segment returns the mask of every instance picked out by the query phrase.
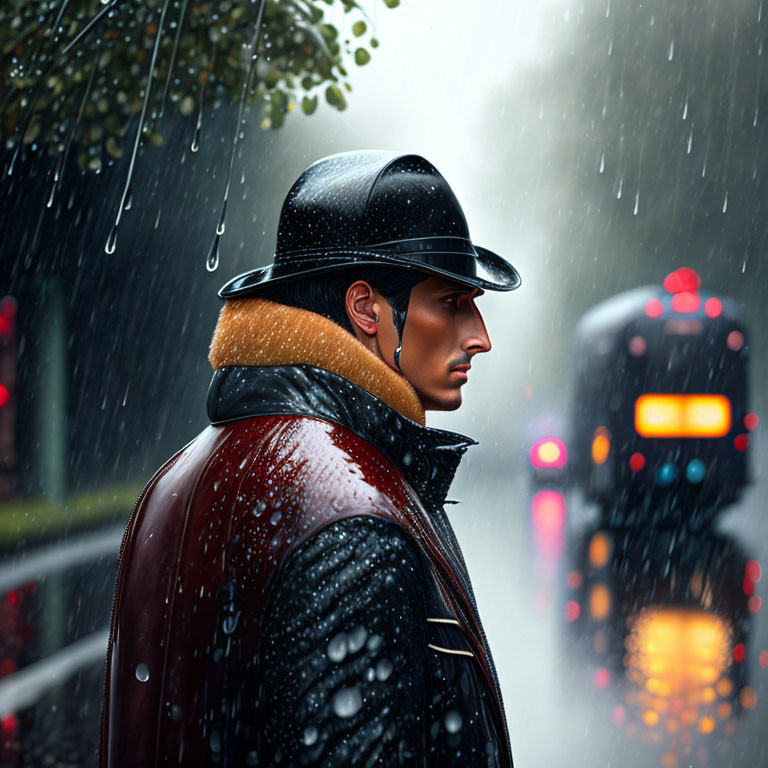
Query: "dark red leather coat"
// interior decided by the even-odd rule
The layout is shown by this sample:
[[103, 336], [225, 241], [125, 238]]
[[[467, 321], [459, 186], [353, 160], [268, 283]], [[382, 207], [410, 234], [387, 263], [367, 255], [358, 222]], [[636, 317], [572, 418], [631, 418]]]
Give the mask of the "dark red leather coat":
[[[208, 398], [213, 423], [157, 471], [142, 494], [129, 521], [122, 548], [109, 648], [102, 739], [102, 766], [209, 765], [262, 765], [266, 747], [260, 741], [258, 701], [261, 628], [276, 583], [289, 557], [322, 530], [342, 520], [373, 518], [391, 523], [404, 533], [425, 568], [429, 641], [425, 664], [454, 664], [465, 678], [464, 695], [477, 695], [470, 708], [478, 712], [490, 758], [481, 764], [512, 766], [506, 727], [496, 676], [458, 545], [440, 508], [462, 453], [471, 442], [455, 434], [418, 426], [347, 380], [307, 365], [266, 368], [230, 368], [217, 371]], [[446, 765], [429, 744], [424, 722], [424, 736], [417, 736], [399, 765]], [[284, 753], [283, 764], [311, 764]]]

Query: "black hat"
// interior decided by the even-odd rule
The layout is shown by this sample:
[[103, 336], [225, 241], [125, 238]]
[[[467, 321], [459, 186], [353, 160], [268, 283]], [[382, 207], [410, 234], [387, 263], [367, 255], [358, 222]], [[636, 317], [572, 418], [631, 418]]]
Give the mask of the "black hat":
[[270, 266], [251, 270], [232, 279], [218, 293], [224, 299], [255, 294], [265, 286], [356, 265], [398, 266], [444, 276], [458, 282], [490, 290], [507, 291], [520, 286], [520, 278], [515, 268], [498, 255], [471, 242], [465, 217], [453, 191], [435, 167], [421, 156], [383, 151], [355, 151], [330, 156], [316, 162], [301, 174], [288, 193], [281, 211], [274, 262]]

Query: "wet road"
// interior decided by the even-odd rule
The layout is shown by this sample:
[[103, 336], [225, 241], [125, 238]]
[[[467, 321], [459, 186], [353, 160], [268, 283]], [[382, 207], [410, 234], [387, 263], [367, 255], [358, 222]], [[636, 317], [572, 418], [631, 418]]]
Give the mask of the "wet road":
[[[594, 663], [576, 647], [569, 647], [564, 608], [563, 573], [555, 566], [537, 561], [528, 524], [530, 492], [522, 469], [511, 475], [491, 468], [498, 458], [480, 446], [463, 467], [452, 489], [451, 497], [463, 500], [449, 512], [464, 551], [498, 669], [507, 713], [515, 763], [520, 768], [549, 768], [553, 766], [645, 768], [659, 764], [673, 739], [667, 733], [629, 733], [627, 729], [611, 721], [617, 704], [624, 703], [614, 684], [599, 690], [593, 682]], [[768, 670], [758, 665], [758, 654], [768, 648], [768, 626], [762, 610], [752, 617], [752, 635], [747, 649], [748, 681], [757, 693], [757, 706], [741, 715], [737, 731], [727, 740], [719, 730], [698, 740], [691, 755], [666, 763], [671, 766], [708, 766], [746, 768], [768, 765], [768, 744], [764, 725], [768, 717]], [[766, 491], [764, 478], [747, 492], [740, 505], [725, 514], [720, 528], [734, 537], [759, 563], [768, 563], [768, 536], [765, 532], [761, 501]], [[591, 511], [580, 507], [569, 497], [566, 549], [592, 517]], [[764, 594], [765, 575], [757, 586], [757, 594]], [[702, 743], [708, 754], [699, 754]]]

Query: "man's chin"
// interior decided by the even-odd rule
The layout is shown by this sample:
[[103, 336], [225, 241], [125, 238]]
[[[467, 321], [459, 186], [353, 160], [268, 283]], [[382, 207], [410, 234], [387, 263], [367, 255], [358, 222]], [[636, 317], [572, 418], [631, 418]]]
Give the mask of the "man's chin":
[[460, 389], [456, 389], [441, 393], [428, 393], [418, 392], [420, 399], [425, 410], [448, 411], [452, 411], [458, 409], [462, 403], [462, 395]]

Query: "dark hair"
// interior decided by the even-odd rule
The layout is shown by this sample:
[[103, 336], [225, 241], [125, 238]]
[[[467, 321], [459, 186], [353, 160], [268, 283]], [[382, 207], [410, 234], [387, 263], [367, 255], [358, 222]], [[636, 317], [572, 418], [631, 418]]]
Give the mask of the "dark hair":
[[268, 287], [258, 294], [262, 297], [283, 304], [308, 310], [328, 318], [347, 330], [353, 332], [346, 310], [346, 293], [350, 285], [358, 280], [364, 280], [381, 293], [393, 308], [395, 325], [401, 335], [412, 288], [429, 276], [423, 272], [393, 267], [379, 267], [353, 266], [347, 269], [318, 276], [306, 277]]

